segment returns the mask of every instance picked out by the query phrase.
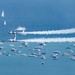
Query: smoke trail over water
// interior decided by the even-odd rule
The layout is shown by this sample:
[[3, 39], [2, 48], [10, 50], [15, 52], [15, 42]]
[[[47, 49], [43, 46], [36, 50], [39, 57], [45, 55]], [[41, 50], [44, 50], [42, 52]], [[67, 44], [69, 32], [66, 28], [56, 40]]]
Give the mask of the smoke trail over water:
[[21, 40], [17, 40], [19, 41], [32, 42], [75, 42], [75, 37], [71, 38], [73, 37], [69, 38], [64, 38], [66, 37], [62, 38], [39, 38], [29, 39]]
[[72, 29], [65, 29], [59, 30], [55, 30], [43, 31], [39, 31], [27, 32], [18, 32], [18, 33], [23, 35], [32, 34], [36, 35], [37, 34], [42, 35], [46, 34], [45, 35], [58, 34], [70, 34], [75, 33], [75, 28], [70, 28]]

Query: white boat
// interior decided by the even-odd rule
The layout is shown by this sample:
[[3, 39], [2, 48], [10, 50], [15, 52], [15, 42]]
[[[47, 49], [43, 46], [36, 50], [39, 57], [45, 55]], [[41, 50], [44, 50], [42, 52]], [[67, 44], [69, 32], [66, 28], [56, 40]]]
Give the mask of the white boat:
[[70, 59], [75, 61], [75, 56], [71, 56]]
[[4, 21], [4, 25], [6, 25], [6, 21]]
[[27, 28], [23, 27], [20, 26], [15, 29], [19, 31], [22, 30], [23, 33], [26, 29]]
[[11, 44], [8, 46], [15, 47], [13, 46], [15, 45]]
[[4, 11], [2, 11], [1, 17], [4, 17]]
[[0, 42], [0, 44], [3, 44], [3, 42]]

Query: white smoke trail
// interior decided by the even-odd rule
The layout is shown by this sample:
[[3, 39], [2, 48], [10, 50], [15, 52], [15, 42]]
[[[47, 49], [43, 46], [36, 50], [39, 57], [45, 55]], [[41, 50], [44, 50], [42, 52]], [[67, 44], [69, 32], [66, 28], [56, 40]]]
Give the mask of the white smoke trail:
[[43, 31], [39, 31], [27, 32], [18, 32], [18, 33], [23, 35], [30, 34], [35, 34], [33, 35], [39, 34], [41, 35], [42, 34], [48, 35], [51, 34], [49, 35], [54, 34], [68, 34], [75, 33], [75, 28], [70, 28], [72, 29], [65, 29], [59, 30], [55, 30]]
[[65, 38], [37, 38], [31, 39], [19, 40], [18, 41], [31, 42], [75, 42], [75, 37], [67, 38], [63, 37]]

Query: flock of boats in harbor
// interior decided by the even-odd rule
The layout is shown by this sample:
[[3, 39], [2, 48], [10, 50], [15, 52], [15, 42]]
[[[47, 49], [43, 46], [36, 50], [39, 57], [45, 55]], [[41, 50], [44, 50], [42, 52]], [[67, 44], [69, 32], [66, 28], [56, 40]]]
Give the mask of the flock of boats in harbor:
[[[43, 62], [41, 62], [41, 64], [45, 64], [46, 63], [42, 60], [46, 60], [47, 58], [47, 52], [44, 50], [46, 46], [48, 43], [46, 42], [37, 43], [37, 46], [33, 47], [32, 48], [32, 44], [31, 46], [28, 42], [19, 42], [20, 44], [16, 50], [16, 47], [14, 47], [18, 45], [13, 44], [18, 42], [11, 43], [13, 42], [10, 42], [9, 47], [10, 47], [9, 51], [4, 49], [6, 48], [2, 46], [4, 45], [3, 44], [6, 42], [0, 42], [0, 55], [9, 56], [17, 55], [27, 57], [29, 57], [34, 58], [32, 57], [36, 58], [40, 58]], [[68, 57], [70, 59], [75, 61], [75, 54], [74, 50], [71, 49], [71, 47], [75, 47], [75, 44], [72, 44], [68, 46], [69, 47], [64, 48], [68, 50], [64, 52], [59, 51], [61, 50], [56, 50], [54, 51], [53, 49], [52, 53], [49, 53], [51, 58], [51, 59], [56, 60], [61, 60], [59, 58], [60, 56], [64, 57]], [[24, 51], [26, 48], [30, 53], [29, 54]]]

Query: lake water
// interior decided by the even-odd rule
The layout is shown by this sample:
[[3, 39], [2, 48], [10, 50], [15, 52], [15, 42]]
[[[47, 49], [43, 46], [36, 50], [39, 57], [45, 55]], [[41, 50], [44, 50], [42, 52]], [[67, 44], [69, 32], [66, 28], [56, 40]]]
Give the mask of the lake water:
[[[74, 51], [73, 54], [74, 52], [75, 54], [74, 48], [75, 50], [75, 47], [69, 45], [74, 44], [74, 42], [72, 43], [67, 43], [69, 42], [63, 43], [47, 43], [45, 47], [44, 45], [43, 47], [44, 48], [39, 51], [30, 49], [33, 48], [34, 48], [34, 49], [38, 47], [39, 47], [39, 43], [29, 43], [29, 47], [25, 47], [24, 44], [22, 48], [21, 46], [20, 48], [21, 44], [20, 42], [10, 42], [6, 43], [2, 44], [4, 45], [0, 45], [0, 46], [4, 46], [4, 48], [0, 50], [0, 52], [3, 52], [10, 53], [10, 56], [5, 55], [7, 54], [1, 55], [0, 56], [0, 71], [1, 75], [7, 75], [5, 74], [10, 75], [8, 74], [13, 75], [13, 74], [16, 75], [39, 75], [37, 74], [42, 75], [47, 75], [45, 74], [50, 75], [50, 74], [53, 75], [70, 75], [75, 74], [75, 70], [74, 72], [75, 67], [74, 64], [75, 66], [75, 61], [74, 61], [70, 59], [71, 55], [72, 54], [70, 53], [69, 52], [69, 48], [68, 50], [67, 47], [70, 47], [70, 50], [72, 50]], [[34, 56], [30, 56], [32, 57], [28, 56], [35, 53], [47, 53], [45, 54], [46, 58], [47, 59], [42, 59], [41, 56], [33, 57]], [[62, 52], [58, 55], [58, 60], [54, 60], [51, 56], [54, 51], [58, 51]], [[11, 48], [14, 48], [19, 51], [20, 49], [21, 53], [19, 54], [19, 53], [14, 54], [12, 50], [11, 52]], [[62, 56], [63, 53], [69, 53], [70, 54], [69, 56]], [[27, 54], [27, 56], [23, 56], [19, 55], [23, 53], [24, 55], [24, 53]], [[10, 46], [12, 43], [14, 46], [15, 47]], [[44, 62], [44, 64], [41, 63]]]

